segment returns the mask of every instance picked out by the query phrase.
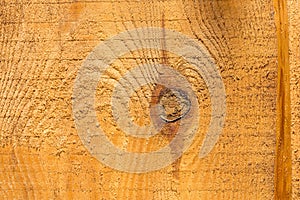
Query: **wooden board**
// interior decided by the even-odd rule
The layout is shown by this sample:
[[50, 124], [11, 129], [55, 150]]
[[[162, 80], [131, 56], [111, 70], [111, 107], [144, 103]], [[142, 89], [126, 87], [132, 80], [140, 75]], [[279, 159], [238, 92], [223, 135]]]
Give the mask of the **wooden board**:
[[[108, 0], [96, 1], [65, 1], [47, 0], [21, 1], [1, 0], [1, 13], [0, 122], [0, 196], [6, 199], [180, 199], [273, 199], [275, 194], [274, 174], [276, 129], [277, 65], [278, 48], [273, 0], [261, 1], [256, 0], [238, 1], [228, 0], [212, 1], [172, 0], [164, 1], [128, 0], [112, 1]], [[160, 27], [180, 32], [205, 47], [215, 62], [224, 84], [226, 93], [226, 119], [222, 133], [212, 151], [205, 158], [199, 158], [198, 154], [209, 125], [211, 112], [211, 99], [204, 78], [189, 71], [180, 72], [191, 82], [199, 100], [200, 120], [196, 135], [190, 148], [172, 164], [157, 171], [139, 174], [122, 172], [108, 167], [91, 155], [80, 139], [74, 120], [72, 109], [72, 98], [75, 79], [86, 58], [98, 44], [122, 32], [143, 27]], [[110, 110], [111, 85], [107, 83], [98, 83], [96, 99], [97, 116], [104, 131], [115, 146], [133, 152], [152, 151], [165, 145], [173, 138], [172, 131], [167, 129], [152, 140], [139, 141], [128, 137], [117, 128]], [[164, 64], [178, 70], [193, 67], [179, 55], [159, 50], [141, 50], [129, 53], [115, 62], [106, 73], [107, 78], [113, 78], [117, 75], [117, 79], [129, 69], [141, 63]], [[131, 114], [141, 124], [149, 122], [149, 112], [147, 107], [151, 102], [149, 98], [156, 88], [142, 88], [132, 99]], [[296, 179], [293, 186], [297, 187]]]

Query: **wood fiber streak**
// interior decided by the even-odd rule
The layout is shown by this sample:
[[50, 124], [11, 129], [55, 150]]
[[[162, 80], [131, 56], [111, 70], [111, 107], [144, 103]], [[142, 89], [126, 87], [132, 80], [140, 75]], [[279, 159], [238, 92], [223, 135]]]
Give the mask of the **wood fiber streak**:
[[[257, 199], [273, 199], [275, 195], [274, 165], [275, 161], [277, 74], [277, 42], [273, 0], [247, 0], [243, 1], [229, 0], [122, 0], [118, 1], [108, 0], [59, 1], [55, 0], [0, 0], [0, 195], [0, 199], [100, 199], [104, 200], [135, 199], [159, 200], [236, 199], [250, 200]], [[157, 135], [149, 140], [135, 139], [124, 134], [116, 125], [111, 113], [110, 99], [114, 85], [112, 83], [120, 78], [130, 69], [141, 64], [165, 64], [174, 68], [188, 79], [199, 100], [199, 129], [190, 148], [179, 159], [169, 166], [157, 171], [141, 174], [133, 174], [116, 171], [104, 165], [92, 156], [84, 146], [78, 135], [72, 112], [72, 95], [74, 83], [77, 73], [88, 54], [101, 42], [121, 32], [142, 27], [162, 27], [180, 32], [204, 45], [213, 57], [224, 82], [227, 99], [227, 110], [224, 130], [212, 152], [202, 160], [198, 157], [200, 147], [209, 125], [211, 112], [211, 105], [209, 92], [204, 80], [191, 64], [178, 55], [166, 51], [145, 49], [131, 52], [114, 61], [105, 72], [97, 88], [95, 108], [99, 123], [114, 145], [125, 150], [135, 152], [145, 152], [152, 151], [169, 143], [176, 131], [177, 126], [168, 126]], [[137, 124], [149, 124], [149, 105], [156, 101], [153, 97], [163, 89], [158, 84], [139, 89], [130, 99], [130, 113]], [[296, 88], [299, 47], [292, 43], [293, 53], [292, 68], [295, 72], [292, 80]], [[299, 40], [296, 32], [299, 28], [296, 16], [290, 13], [290, 18], [294, 21], [292, 39]], [[297, 140], [297, 113], [293, 114], [293, 140]], [[298, 152], [294, 151], [293, 165], [295, 174], [299, 163]], [[293, 107], [297, 108], [297, 95], [295, 91]], [[293, 179], [294, 188], [299, 185], [299, 179]], [[294, 8], [298, 1], [291, 1], [290, 6]], [[299, 195], [295, 189], [293, 195]]]
[[275, 0], [274, 2], [276, 14], [278, 45], [278, 90], [277, 107], [278, 105], [277, 114], [278, 112], [277, 119], [276, 155], [275, 172], [275, 184], [276, 190], [275, 195], [276, 199], [291, 199], [291, 179], [292, 175], [291, 164], [291, 123], [290, 90], [290, 79], [289, 56], [289, 39], [288, 22], [287, 1], [283, 0]]
[[291, 76], [290, 81], [291, 93], [291, 129], [292, 137], [291, 135], [292, 143], [292, 199], [300, 199], [300, 135], [299, 133], [300, 127], [299, 120], [300, 122], [300, 117], [299, 113], [300, 109], [300, 92], [299, 88], [300, 86], [299, 82], [300, 78], [300, 23], [299, 25], [300, 19], [300, 2], [297, 0], [289, 0], [288, 3], [289, 30], [289, 34], [290, 70]]

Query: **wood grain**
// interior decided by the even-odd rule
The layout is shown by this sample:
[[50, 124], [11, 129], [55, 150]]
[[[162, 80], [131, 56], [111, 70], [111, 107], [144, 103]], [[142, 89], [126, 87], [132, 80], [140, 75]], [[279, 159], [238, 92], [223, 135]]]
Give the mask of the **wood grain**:
[[[172, 199], [273, 199], [275, 195], [274, 168], [275, 161], [277, 74], [277, 40], [273, 1], [249, 0], [245, 1], [223, 0], [214, 1], [206, 0], [172, 0], [164, 1], [148, 0], [56, 1], [35, 0], [31, 1], [2, 0], [0, 10], [1, 30], [0, 107], [0, 196], [4, 199]], [[191, 70], [185, 70], [193, 67], [179, 56], [168, 52], [143, 50], [129, 53], [112, 64], [107, 71], [106, 77], [112, 78], [141, 63], [165, 63], [181, 71], [190, 81], [199, 98], [201, 122], [198, 133], [188, 151], [179, 159], [171, 165], [158, 171], [141, 174], [123, 173], [107, 167], [90, 155], [78, 136], [72, 113], [72, 90], [77, 73], [87, 55], [101, 42], [121, 32], [140, 27], [163, 27], [180, 32], [204, 44], [215, 60], [224, 82], [227, 98], [227, 115], [224, 130], [212, 152], [203, 159], [198, 159], [198, 153], [210, 119], [210, 98], [203, 78]], [[102, 98], [96, 104], [98, 117], [101, 124], [114, 144], [129, 151], [146, 152], [168, 143], [172, 135], [170, 129], [150, 141], [140, 141], [129, 138], [115, 127], [110, 112], [109, 99], [112, 85], [99, 83], [97, 97]], [[145, 124], [149, 118], [146, 107], [151, 103], [151, 94], [156, 93], [159, 88], [142, 88], [131, 100], [131, 113], [138, 123]], [[129, 142], [126, 147], [124, 141]]]
[[288, 1], [288, 6], [289, 28], [289, 32], [290, 38], [289, 36], [290, 67], [291, 79], [290, 77], [291, 91], [291, 114], [292, 152], [292, 199], [299, 199], [300, 197], [300, 144], [300, 140], [299, 129], [300, 131], [299, 122], [299, 105], [300, 95], [299, 90], [300, 68], [300, 49], [299, 51], [300, 45], [300, 26], [299, 22], [300, 18], [300, 2], [295, 0], [290, 0], [292, 1]]
[[291, 161], [291, 113], [290, 86], [290, 74], [289, 51], [289, 31], [288, 20], [287, 1], [283, 0], [274, 1], [276, 14], [278, 45], [278, 84], [277, 113], [278, 111], [277, 120], [276, 155], [275, 172], [275, 181], [276, 193], [275, 195], [276, 199], [291, 199], [291, 192], [292, 188], [291, 181], [292, 176]]

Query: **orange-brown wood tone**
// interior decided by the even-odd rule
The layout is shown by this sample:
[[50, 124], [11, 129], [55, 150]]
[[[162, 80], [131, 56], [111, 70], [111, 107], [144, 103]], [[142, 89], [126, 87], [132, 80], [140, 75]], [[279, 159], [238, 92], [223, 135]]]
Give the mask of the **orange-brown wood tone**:
[[[0, 199], [101, 199], [105, 200], [142, 199], [168, 200], [225, 199], [260, 200], [272, 199], [299, 198], [299, 147], [297, 103], [298, 97], [299, 33], [299, 1], [251, 0], [240, 1], [230, 0], [79, 0], [0, 0], [0, 7], [0, 54]], [[155, 151], [169, 144], [183, 125], [185, 118], [195, 119], [189, 113], [196, 113], [199, 118], [192, 143], [182, 155], [168, 166], [144, 173], [134, 173], [124, 172], [105, 165], [103, 161], [96, 158], [81, 139], [74, 112], [74, 89], [80, 70], [85, 65], [87, 57], [96, 46], [123, 32], [148, 27], [160, 28], [184, 35], [189, 44], [196, 44], [207, 50], [202, 58], [203, 66], [215, 66], [223, 82], [226, 96], [226, 117], [220, 136], [207, 156], [199, 157], [199, 152], [209, 130], [214, 104], [211, 87], [220, 85], [207, 84], [208, 78], [197, 72], [197, 66], [184, 56], [168, 49], [168, 31], [161, 33], [160, 47], [131, 50], [113, 60], [101, 75], [95, 91], [95, 101], [93, 106], [99, 125], [112, 145], [127, 152], [144, 153]], [[176, 71], [189, 82], [197, 100], [198, 109], [192, 108], [194, 104], [185, 98], [185, 93], [179, 90], [169, 90], [162, 84], [152, 84], [138, 88], [131, 96], [127, 106], [133, 122], [140, 126], [149, 125], [153, 119], [150, 107], [161, 102], [169, 112], [164, 116], [165, 124], [159, 133], [149, 138], [136, 138], [128, 134], [119, 127], [114, 116], [112, 101], [115, 86], [128, 72], [141, 65], [167, 66]], [[291, 104], [292, 112], [291, 121], [281, 120], [289, 115], [289, 100], [288, 75], [291, 66]], [[138, 46], [147, 42], [142, 34], [133, 39]], [[181, 96], [180, 104], [167, 104], [169, 98], [173, 98]], [[289, 152], [290, 122], [292, 131], [292, 158]], [[171, 115], [174, 107], [183, 110], [181, 115]], [[115, 52], [121, 47], [109, 46]], [[151, 77], [152, 71], [146, 71], [146, 77]], [[211, 57], [215, 64], [209, 62], [207, 57]], [[122, 39], [129, 43], [133, 38]], [[292, 167], [293, 179], [289, 181]], [[178, 147], [172, 146], [171, 153]], [[137, 170], [133, 164], [131, 171]], [[290, 66], [288, 51], [290, 47]]]

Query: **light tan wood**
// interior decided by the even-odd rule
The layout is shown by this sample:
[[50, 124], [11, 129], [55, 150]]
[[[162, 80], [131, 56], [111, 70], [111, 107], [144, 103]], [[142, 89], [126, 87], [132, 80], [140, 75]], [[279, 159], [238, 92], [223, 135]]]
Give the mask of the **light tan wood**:
[[[276, 129], [277, 65], [278, 47], [275, 22], [274, 2], [270, 0], [264, 1], [255, 0], [239, 1], [230, 0], [216, 1], [169, 0], [165, 1], [132, 0], [110, 1], [64, 1], [59, 3], [55, 0], [14, 1], [2, 0], [0, 9], [1, 13], [0, 124], [0, 196], [6, 199], [155, 199], [263, 199], [273, 199], [275, 195], [274, 173]], [[200, 159], [198, 154], [210, 120], [211, 104], [208, 90], [202, 77], [189, 71], [182, 72], [193, 85], [199, 99], [200, 109], [200, 126], [192, 145], [182, 157], [169, 166], [158, 171], [141, 174], [124, 173], [105, 166], [91, 155], [80, 139], [74, 122], [72, 110], [72, 96], [74, 83], [77, 73], [88, 54], [101, 42], [121, 32], [140, 27], [162, 27], [177, 31], [204, 44], [214, 59], [224, 82], [227, 98], [227, 112], [224, 129], [214, 149], [207, 157]], [[148, 141], [130, 138], [116, 128], [110, 111], [109, 102], [112, 86], [104, 82], [99, 82], [96, 105], [99, 122], [114, 144], [129, 151], [142, 152], [152, 151], [168, 143], [173, 136], [173, 127], [168, 127], [160, 134]], [[141, 63], [166, 63], [176, 69], [193, 67], [179, 56], [168, 52], [153, 50], [143, 50], [129, 53], [112, 64], [104, 75], [110, 77], [119, 76], [127, 70]], [[161, 88], [143, 88], [131, 100], [131, 114], [138, 124], [148, 124], [149, 118], [148, 105], [154, 103], [147, 96], [158, 93]]]
[[289, 31], [290, 37], [289, 41], [290, 53], [290, 64], [291, 82], [290, 80], [291, 86], [291, 110], [292, 108], [291, 117], [291, 121], [292, 143], [292, 195], [293, 199], [299, 199], [300, 197], [300, 140], [299, 129], [300, 131], [299, 122], [299, 107], [300, 93], [299, 89], [300, 69], [300, 49], [299, 51], [300, 45], [300, 23], [299, 25], [300, 17], [300, 2], [295, 0], [288, 1], [289, 21]]

